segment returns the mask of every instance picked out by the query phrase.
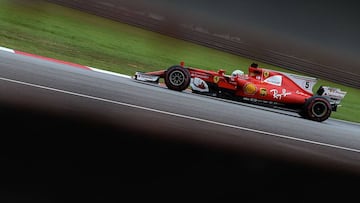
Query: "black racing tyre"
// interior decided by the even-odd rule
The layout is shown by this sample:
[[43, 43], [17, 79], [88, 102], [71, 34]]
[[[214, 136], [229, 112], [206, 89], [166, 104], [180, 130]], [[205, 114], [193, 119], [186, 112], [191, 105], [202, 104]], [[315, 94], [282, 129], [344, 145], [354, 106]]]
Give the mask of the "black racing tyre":
[[177, 91], [182, 91], [189, 87], [191, 76], [189, 70], [180, 66], [176, 65], [167, 69], [166, 74], [165, 72], [164, 80], [166, 85], [169, 89]]
[[302, 108], [300, 112], [298, 112], [300, 116], [306, 119], [308, 119], [308, 116], [306, 111], [305, 108], [303, 110]]
[[304, 118], [320, 122], [327, 120], [330, 116], [332, 111], [331, 109], [331, 105], [328, 100], [324, 97], [320, 96], [314, 96], [312, 97], [311, 97], [305, 102], [303, 110], [299, 113]]

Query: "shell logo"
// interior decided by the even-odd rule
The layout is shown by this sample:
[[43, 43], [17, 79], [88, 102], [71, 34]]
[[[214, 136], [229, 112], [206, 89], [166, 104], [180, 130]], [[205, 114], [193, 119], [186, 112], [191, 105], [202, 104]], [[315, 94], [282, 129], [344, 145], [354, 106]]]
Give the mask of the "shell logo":
[[244, 86], [243, 91], [244, 89], [244, 93], [250, 95], [254, 95], [257, 91], [257, 87], [252, 83], [246, 83]]

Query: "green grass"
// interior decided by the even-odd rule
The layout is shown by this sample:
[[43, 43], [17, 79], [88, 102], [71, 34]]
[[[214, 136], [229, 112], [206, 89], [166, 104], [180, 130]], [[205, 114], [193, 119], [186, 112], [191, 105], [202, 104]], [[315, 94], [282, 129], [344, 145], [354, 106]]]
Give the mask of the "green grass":
[[[35, 4], [24, 1], [14, 1], [0, 0], [0, 46], [6, 47], [45, 56], [81, 64], [129, 75], [133, 75], [135, 71], [152, 71], [166, 68], [183, 60], [186, 65], [209, 70], [225, 69], [229, 73], [236, 69], [240, 69], [246, 72], [248, 65], [255, 61], [262, 67], [289, 72], [289, 71], [270, 65], [212, 49], [145, 30], [64, 7], [40, 1]], [[360, 90], [322, 80], [320, 80], [314, 89], [318, 88], [321, 84], [337, 87], [348, 92], [342, 103], [342, 107], [338, 111], [333, 113], [331, 117], [351, 121], [360, 122]]]

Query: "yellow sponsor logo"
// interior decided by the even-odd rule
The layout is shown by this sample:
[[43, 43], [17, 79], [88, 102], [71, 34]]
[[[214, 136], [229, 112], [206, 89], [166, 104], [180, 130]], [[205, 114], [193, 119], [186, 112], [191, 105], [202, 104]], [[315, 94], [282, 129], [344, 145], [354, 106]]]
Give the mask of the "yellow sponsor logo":
[[214, 76], [213, 81], [214, 79], [214, 83], [218, 83], [220, 79], [220, 77], [218, 76]]
[[265, 88], [260, 88], [260, 96], [266, 96], [267, 94], [267, 89]]
[[244, 85], [244, 93], [249, 95], [253, 95], [255, 94], [257, 90], [256, 86], [252, 83], [248, 83]]

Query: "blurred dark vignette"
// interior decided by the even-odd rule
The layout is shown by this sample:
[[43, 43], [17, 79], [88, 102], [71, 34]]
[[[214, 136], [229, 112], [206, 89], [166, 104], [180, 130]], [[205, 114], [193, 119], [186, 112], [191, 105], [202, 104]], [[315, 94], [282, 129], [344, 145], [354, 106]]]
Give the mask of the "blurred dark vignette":
[[302, 202], [332, 200], [351, 200], [357, 192], [357, 186], [349, 186], [349, 180], [357, 184], [358, 176], [315, 167], [310, 167], [246, 151], [241, 153], [235, 151], [185, 141], [176, 141], [161, 139], [150, 132], [142, 132], [140, 128], [129, 128], [109, 124], [110, 122], [98, 120], [95, 115], [73, 114], [69, 112], [50, 112], [43, 109], [34, 109], [14, 107], [8, 104], [2, 104], [1, 108], [2, 122], [2, 130], [11, 132], [11, 136], [1, 136], [2, 148], [1, 163], [2, 173], [0, 187], [0, 199], [12, 202], [63, 202], [67, 201], [108, 202], [117, 202], [127, 200], [138, 201], [151, 200], [171, 202], [197, 201], [201, 202], [216, 201], [226, 202], [231, 201], [240, 201], [261, 202], [273, 199], [280, 201]]

